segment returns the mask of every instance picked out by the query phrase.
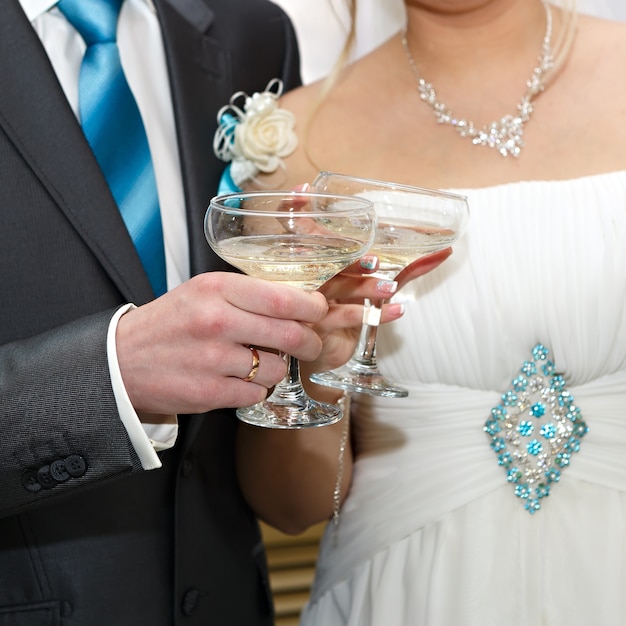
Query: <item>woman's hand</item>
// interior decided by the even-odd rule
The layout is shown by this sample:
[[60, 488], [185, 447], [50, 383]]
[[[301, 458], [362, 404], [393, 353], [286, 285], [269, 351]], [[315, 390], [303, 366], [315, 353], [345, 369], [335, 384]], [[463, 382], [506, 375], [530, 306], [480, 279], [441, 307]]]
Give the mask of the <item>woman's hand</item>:
[[410, 264], [400, 272], [396, 278], [398, 285], [398, 290], [411, 281], [433, 270], [452, 254], [452, 248], [449, 247], [444, 249], [423, 257]]
[[[308, 381], [309, 375], [314, 372], [330, 370], [341, 366], [349, 360], [356, 346], [363, 319], [363, 299], [377, 300], [387, 300], [403, 286], [409, 282], [433, 270], [451, 255], [453, 249], [447, 248], [430, 255], [424, 256], [412, 263], [399, 273], [395, 281], [382, 279], [374, 275], [378, 268], [378, 258], [371, 256], [366, 256], [359, 262], [352, 265], [325, 284], [320, 290], [328, 299], [329, 307], [327, 315], [313, 327], [322, 340], [323, 347], [320, 356], [313, 362], [301, 362], [303, 380], [309, 392], [325, 400], [338, 395], [336, 391], [324, 393], [320, 387], [315, 388]], [[399, 319], [404, 313], [403, 305], [396, 303], [388, 303], [383, 306], [382, 315], [380, 323], [388, 323]]]

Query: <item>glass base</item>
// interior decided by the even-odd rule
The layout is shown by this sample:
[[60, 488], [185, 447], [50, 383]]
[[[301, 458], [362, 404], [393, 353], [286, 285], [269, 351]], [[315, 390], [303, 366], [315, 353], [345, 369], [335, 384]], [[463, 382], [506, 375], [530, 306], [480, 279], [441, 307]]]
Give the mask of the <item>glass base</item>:
[[408, 396], [408, 390], [387, 379], [376, 369], [357, 371], [347, 365], [331, 371], [314, 373], [310, 376], [310, 380], [318, 384], [343, 390], [377, 396], [402, 398]]
[[237, 416], [241, 421], [254, 425], [268, 428], [283, 429], [298, 429], [328, 425], [338, 422], [342, 417], [344, 412], [337, 406], [318, 402], [308, 397], [303, 398], [297, 402], [281, 402], [280, 398], [274, 401], [270, 398], [261, 403], [251, 406], [237, 409]]

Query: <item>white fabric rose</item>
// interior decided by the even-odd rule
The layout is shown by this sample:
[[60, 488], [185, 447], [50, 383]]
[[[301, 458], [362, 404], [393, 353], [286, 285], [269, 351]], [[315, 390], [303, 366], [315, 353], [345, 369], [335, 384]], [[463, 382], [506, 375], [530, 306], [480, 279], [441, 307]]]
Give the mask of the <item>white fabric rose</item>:
[[[295, 117], [291, 112], [281, 109], [277, 104], [283, 88], [281, 79], [272, 79], [264, 91], [249, 96], [243, 92], [237, 92], [231, 98], [229, 103], [220, 109], [217, 116], [218, 125], [213, 142], [214, 154], [222, 160], [230, 163], [230, 174], [234, 183], [240, 187], [247, 181], [254, 180], [259, 173], [272, 174], [280, 168], [284, 169], [283, 158], [294, 152], [298, 142], [295, 130]], [[238, 104], [243, 98], [243, 106]]]
[[269, 173], [275, 172], [282, 164], [282, 158], [288, 156], [297, 147], [297, 138], [294, 131], [295, 125], [295, 116], [289, 111], [279, 109], [275, 99], [271, 97], [262, 97], [268, 94], [253, 94], [261, 97], [249, 99], [252, 106], [246, 106], [246, 115], [236, 127], [233, 151], [238, 157], [252, 162], [260, 172]]

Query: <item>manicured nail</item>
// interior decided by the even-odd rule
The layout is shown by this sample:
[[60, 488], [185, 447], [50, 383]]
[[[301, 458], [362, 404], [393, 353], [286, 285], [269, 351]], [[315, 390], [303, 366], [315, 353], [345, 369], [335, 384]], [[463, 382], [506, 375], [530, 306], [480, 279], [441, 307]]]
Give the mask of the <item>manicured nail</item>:
[[377, 290], [379, 294], [386, 295], [390, 295], [395, 293], [399, 284], [395, 281], [386, 281], [382, 280], [377, 282]]
[[405, 308], [404, 304], [399, 303], [388, 304], [388, 308], [387, 310], [389, 314], [395, 319], [400, 317], [405, 313]]
[[371, 270], [375, 268], [378, 262], [377, 256], [371, 255], [364, 255], [360, 260], [360, 265], [363, 269], [367, 270]]
[[306, 192], [310, 190], [310, 184], [308, 183], [303, 183], [303, 184], [295, 186], [292, 191], [299, 192]]

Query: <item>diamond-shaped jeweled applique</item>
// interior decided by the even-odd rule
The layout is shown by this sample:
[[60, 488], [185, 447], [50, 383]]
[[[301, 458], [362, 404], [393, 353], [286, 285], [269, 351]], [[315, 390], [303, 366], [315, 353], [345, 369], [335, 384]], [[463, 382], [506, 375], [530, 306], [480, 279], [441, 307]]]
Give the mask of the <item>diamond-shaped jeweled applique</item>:
[[528, 512], [533, 514], [540, 509], [542, 500], [549, 495], [552, 486], [560, 480], [561, 473], [570, 463], [572, 455], [579, 450], [582, 437], [587, 433], [588, 429], [562, 375], [556, 372], [554, 363], [548, 359], [549, 350], [540, 343], [532, 349], [532, 359], [523, 363], [520, 373], [512, 382], [510, 388], [502, 396], [501, 403], [492, 409], [490, 418], [486, 422], [484, 428], [490, 439], [490, 444], [497, 456], [498, 464], [505, 470], [507, 479], [514, 487], [515, 495], [520, 498]]

